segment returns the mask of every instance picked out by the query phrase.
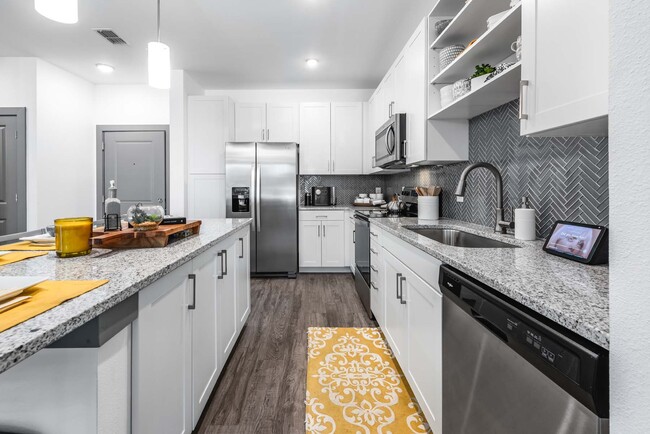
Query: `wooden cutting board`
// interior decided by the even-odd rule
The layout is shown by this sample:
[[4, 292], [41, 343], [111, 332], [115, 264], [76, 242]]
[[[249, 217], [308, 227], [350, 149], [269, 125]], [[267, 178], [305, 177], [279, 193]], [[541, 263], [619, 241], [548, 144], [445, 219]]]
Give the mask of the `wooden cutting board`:
[[156, 230], [146, 231], [136, 231], [132, 228], [128, 228], [125, 224], [122, 231], [103, 232], [102, 227], [94, 231], [91, 240], [93, 247], [110, 249], [129, 248], [147, 248], [164, 247], [168, 245], [171, 240], [179, 238], [184, 238], [200, 233], [201, 220], [190, 221], [185, 224], [171, 225], [161, 225]]

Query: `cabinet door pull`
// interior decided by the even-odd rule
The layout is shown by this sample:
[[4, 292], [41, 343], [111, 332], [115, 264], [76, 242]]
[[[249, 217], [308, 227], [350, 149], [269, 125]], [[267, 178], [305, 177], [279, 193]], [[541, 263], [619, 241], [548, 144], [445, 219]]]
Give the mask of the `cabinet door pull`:
[[353, 244], [356, 244], [356, 230], [353, 230]]
[[376, 255], [377, 253], [374, 249], [370, 248], [370, 251], [371, 253]]
[[400, 292], [399, 297], [401, 305], [402, 304], [406, 304], [407, 302], [404, 300], [403, 295], [403, 284], [406, 280], [406, 278], [405, 277], [401, 277], [399, 287], [400, 285]]
[[319, 224], [318, 229], [318, 237], [321, 237], [321, 227]]
[[378, 271], [375, 267], [371, 265], [370, 267], [372, 271], [377, 272], [378, 272]]
[[223, 271], [224, 269], [223, 254], [222, 252], [217, 253], [217, 255], [220, 259], [220, 274], [216, 278], [220, 280], [224, 278], [224, 274]]
[[241, 256], [240, 254], [239, 259], [243, 259], [244, 257], [244, 238], [239, 238], [239, 240], [241, 243]]
[[265, 131], [263, 128], [261, 131], [261, 140], [264, 141], [265, 139]]
[[188, 279], [192, 281], [192, 303], [188, 305], [188, 310], [195, 310], [196, 306], [196, 275], [194, 274], [188, 274]]
[[270, 141], [270, 130], [268, 129], [266, 129], [266, 140], [269, 141]]
[[225, 258], [224, 263], [225, 261], [225, 268], [223, 274], [225, 276], [229, 275], [228, 274], [228, 252], [227, 250], [223, 250], [223, 253]]
[[327, 237], [326, 236], [326, 226], [323, 225], [323, 238]]
[[528, 114], [524, 113], [524, 108], [526, 103], [524, 97], [524, 88], [529, 86], [529, 81], [527, 80], [520, 80], [520, 87], [519, 92], [520, 90], [519, 101], [519, 116], [518, 116], [520, 120], [527, 120], [528, 118]]
[[335, 170], [335, 160], [332, 160], [332, 173], [336, 173]]
[[399, 289], [399, 285], [400, 279], [402, 276], [402, 274], [401, 273], [397, 273], [396, 276], [396, 298], [398, 299], [400, 298]]
[[374, 282], [371, 282], [371, 285], [373, 289], [378, 290], [378, 289]]
[[373, 233], [375, 232], [370, 231], [370, 235], [376, 237], [377, 237], [377, 234]]

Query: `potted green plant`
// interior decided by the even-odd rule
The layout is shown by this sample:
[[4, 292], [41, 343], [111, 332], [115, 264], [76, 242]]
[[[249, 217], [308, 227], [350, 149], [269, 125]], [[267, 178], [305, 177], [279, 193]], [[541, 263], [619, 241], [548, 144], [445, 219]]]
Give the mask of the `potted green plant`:
[[494, 67], [488, 64], [482, 64], [480, 65], [476, 65], [474, 74], [470, 77], [471, 81], [471, 89], [472, 91], [476, 90], [480, 88], [485, 84], [485, 80], [489, 74], [495, 71]]

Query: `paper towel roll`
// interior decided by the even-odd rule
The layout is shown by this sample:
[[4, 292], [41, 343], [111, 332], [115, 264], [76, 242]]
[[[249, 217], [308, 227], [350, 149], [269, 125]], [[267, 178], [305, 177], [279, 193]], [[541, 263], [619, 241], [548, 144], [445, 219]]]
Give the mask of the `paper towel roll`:
[[531, 241], [536, 239], [536, 213], [534, 209], [528, 208], [519, 208], [515, 210], [515, 238], [521, 240], [526, 240]]

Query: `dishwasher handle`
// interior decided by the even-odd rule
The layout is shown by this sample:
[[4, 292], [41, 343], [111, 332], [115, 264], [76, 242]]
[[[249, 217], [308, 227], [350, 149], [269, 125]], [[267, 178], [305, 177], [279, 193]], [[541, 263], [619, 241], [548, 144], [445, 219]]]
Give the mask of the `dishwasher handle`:
[[496, 325], [491, 322], [473, 309], [470, 309], [470, 312], [473, 318], [491, 332], [497, 337], [501, 340], [507, 343], [508, 341], [508, 335]]

